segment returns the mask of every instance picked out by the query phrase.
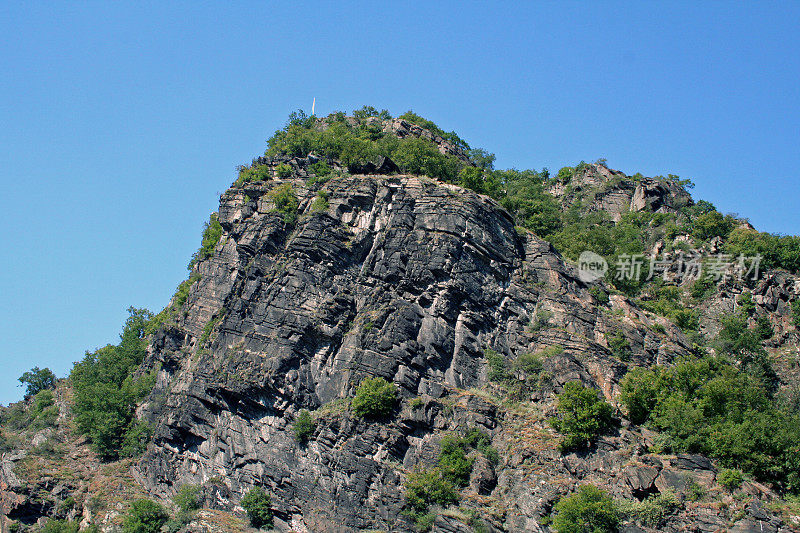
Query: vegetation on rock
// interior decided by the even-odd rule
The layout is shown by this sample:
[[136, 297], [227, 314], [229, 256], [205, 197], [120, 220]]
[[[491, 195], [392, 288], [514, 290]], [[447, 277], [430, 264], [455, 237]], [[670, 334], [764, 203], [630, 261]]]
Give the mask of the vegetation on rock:
[[242, 499], [240, 503], [245, 510], [250, 520], [251, 525], [257, 529], [262, 529], [271, 528], [273, 523], [273, 514], [271, 508], [271, 497], [260, 487], [255, 487], [247, 492], [247, 493]]
[[354, 397], [352, 401], [352, 407], [355, 414], [361, 417], [377, 419], [389, 416], [393, 411], [397, 398], [397, 389], [396, 385], [387, 381], [381, 377], [369, 377], [362, 380], [357, 389]]

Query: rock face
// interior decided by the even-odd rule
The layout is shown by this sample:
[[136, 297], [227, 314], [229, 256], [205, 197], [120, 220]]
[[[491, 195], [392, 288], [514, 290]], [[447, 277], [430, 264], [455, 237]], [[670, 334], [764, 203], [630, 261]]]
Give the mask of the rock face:
[[[154, 439], [136, 470], [137, 479], [152, 493], [167, 498], [181, 483], [203, 483], [214, 478], [224, 478], [233, 504], [253, 485], [264, 485], [272, 495], [276, 516], [299, 531], [409, 530], [414, 527], [401, 516], [403, 479], [416, 465], [436, 462], [435, 444], [442, 430], [479, 427], [498, 440], [510, 426], [504, 426], [493, 403], [464, 392], [487, 381], [486, 347], [510, 358], [559, 344], [564, 350], [544, 360], [541, 385], [533, 395], [543, 399], [574, 378], [599, 388], [611, 402], [626, 366], [608, 351], [606, 337], [622, 330], [632, 347], [633, 360], [647, 365], [685, 352], [683, 335], [669, 324], [663, 334], [655, 332], [649, 319], [621, 296], [601, 305], [547, 243], [515, 228], [511, 217], [490, 199], [460, 188], [419, 177], [355, 176], [328, 181], [326, 209], [311, 209], [316, 193], [298, 179], [230, 188], [221, 198], [219, 219], [224, 231], [213, 256], [195, 267], [202, 278], [193, 285], [181, 319], [154, 336], [145, 367], [160, 368], [158, 383], [140, 415], [156, 424]], [[531, 482], [518, 472], [496, 474], [491, 464], [480, 464], [471, 483], [475, 494], [492, 495], [512, 517], [511, 530], [532, 530], [552, 499], [554, 486]], [[396, 416], [385, 422], [370, 422], [342, 414], [342, 404], [366, 376], [382, 376], [398, 385], [402, 399]], [[295, 225], [287, 224], [268, 191], [285, 183], [293, 186], [302, 214]], [[307, 446], [296, 443], [290, 425], [301, 407], [317, 412], [317, 431]], [[538, 460], [549, 466], [543, 472], [565, 472], [552, 437]], [[649, 473], [635, 473], [637, 491], [650, 490]], [[527, 420], [529, 430], [548, 433], [546, 420]], [[407, 400], [420, 397], [424, 407], [412, 409]], [[502, 462], [516, 460], [512, 449]], [[621, 321], [612, 310], [626, 310]]]
[[577, 168], [568, 186], [558, 182], [551, 186], [549, 192], [555, 196], [561, 198], [564, 206], [571, 205], [574, 197], [589, 193], [588, 210], [607, 213], [612, 221], [619, 222], [623, 214], [630, 211], [637, 212], [645, 210], [660, 213], [674, 213], [681, 207], [693, 204], [693, 200], [684, 188], [674, 181], [649, 178], [634, 179], [619, 171], [610, 169], [602, 164], [592, 164]]

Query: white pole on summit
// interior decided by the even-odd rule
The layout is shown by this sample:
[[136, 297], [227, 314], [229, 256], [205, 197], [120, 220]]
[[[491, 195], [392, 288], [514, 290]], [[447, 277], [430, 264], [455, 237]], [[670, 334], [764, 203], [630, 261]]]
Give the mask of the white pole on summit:
[[311, 115], [313, 116], [315, 113], [315, 96], [312, 103], [312, 111]]

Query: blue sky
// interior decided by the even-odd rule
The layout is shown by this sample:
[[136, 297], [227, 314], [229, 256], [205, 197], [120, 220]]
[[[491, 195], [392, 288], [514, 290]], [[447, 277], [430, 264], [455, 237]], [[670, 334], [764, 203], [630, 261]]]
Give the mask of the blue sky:
[[160, 310], [187, 273], [185, 267], [200, 240], [201, 226], [235, 176], [234, 167], [264, 151], [266, 139], [295, 108], [309, 109], [315, 96], [319, 114], [371, 105], [399, 114], [411, 109], [460, 134], [470, 144], [496, 152], [499, 168], [557, 168], [604, 157], [613, 168], [650, 175], [673, 173], [696, 181], [695, 197], [711, 201], [722, 211], [745, 215], [762, 231], [798, 234], [800, 118], [800, 3], [794, 2], [543, 2], [526, 5], [460, 2], [408, 3], [377, 7], [374, 3], [168, 2], [4, 2], [0, 7], [0, 170], [5, 228], [2, 250], [2, 276], [0, 404], [22, 397], [15, 378], [34, 365], [51, 367], [61, 376], [88, 350], [116, 341], [129, 305]]

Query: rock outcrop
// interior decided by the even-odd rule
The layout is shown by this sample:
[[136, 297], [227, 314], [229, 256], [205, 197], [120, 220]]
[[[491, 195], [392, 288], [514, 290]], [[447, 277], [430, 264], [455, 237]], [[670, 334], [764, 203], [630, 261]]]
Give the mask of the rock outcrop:
[[[196, 266], [202, 278], [191, 289], [184, 316], [154, 337], [146, 367], [160, 368], [158, 383], [141, 415], [156, 424], [153, 443], [137, 467], [137, 478], [151, 493], [167, 498], [178, 485], [224, 478], [234, 503], [253, 485], [264, 485], [272, 494], [277, 517], [299, 531], [347, 531], [365, 529], [409, 530], [412, 526], [402, 516], [402, 480], [417, 465], [435, 462], [435, 444], [444, 431], [478, 427], [500, 440], [507, 428], [494, 402], [466, 391], [486, 383], [487, 365], [483, 350], [490, 348], [509, 358], [559, 344], [564, 350], [544, 360], [541, 385], [531, 396], [545, 399], [575, 378], [600, 389], [612, 403], [626, 366], [608, 350], [607, 337], [622, 331], [631, 344], [633, 360], [643, 364], [670, 360], [687, 349], [681, 333], [669, 323], [663, 333], [630, 302], [619, 296], [600, 304], [549, 244], [514, 226], [512, 218], [492, 200], [461, 188], [418, 177], [355, 176], [334, 179], [325, 184], [327, 208], [311, 211], [316, 192], [299, 179], [233, 187], [221, 197], [219, 216], [224, 232], [212, 257]], [[519, 472], [483, 464], [476, 468], [471, 486], [476, 495], [497, 502], [498, 510], [511, 516], [510, 531], [532, 530], [558, 488], [565, 493], [577, 472], [601, 472], [605, 459], [560, 458], [545, 419], [528, 420], [533, 459], [544, 467], [535, 481]], [[404, 400], [395, 418], [385, 422], [370, 422], [342, 415], [340, 405], [366, 376], [382, 376], [398, 385], [403, 399], [421, 398], [425, 407], [413, 409]], [[295, 226], [286, 223], [274, 205], [268, 191], [290, 183], [303, 212]], [[308, 446], [298, 445], [289, 428], [301, 407], [317, 412], [318, 429]], [[519, 462], [519, 450], [510, 447], [501, 465]], [[550, 477], [565, 476], [562, 484], [544, 481]], [[651, 484], [622, 492], [651, 490]], [[616, 440], [608, 449], [625, 447]], [[619, 469], [629, 458], [616, 460]], [[620, 319], [613, 310], [626, 310]]]

